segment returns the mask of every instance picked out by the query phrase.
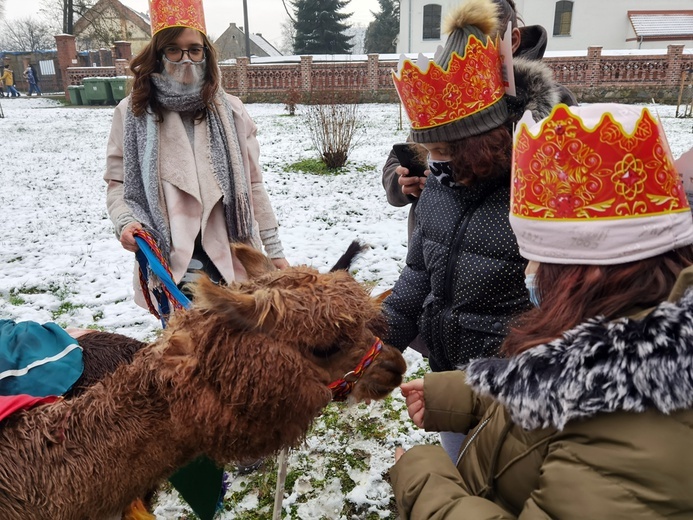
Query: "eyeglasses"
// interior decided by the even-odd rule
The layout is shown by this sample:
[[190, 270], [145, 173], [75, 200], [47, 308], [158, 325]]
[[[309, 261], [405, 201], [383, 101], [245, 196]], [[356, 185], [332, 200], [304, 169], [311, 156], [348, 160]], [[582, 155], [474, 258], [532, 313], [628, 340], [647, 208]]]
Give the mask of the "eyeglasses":
[[200, 62], [204, 60], [206, 56], [206, 47], [202, 46], [192, 46], [188, 49], [184, 49], [174, 46], [166, 46], [163, 50], [164, 57], [173, 62], [178, 62], [182, 60], [186, 52], [190, 60], [194, 62]]

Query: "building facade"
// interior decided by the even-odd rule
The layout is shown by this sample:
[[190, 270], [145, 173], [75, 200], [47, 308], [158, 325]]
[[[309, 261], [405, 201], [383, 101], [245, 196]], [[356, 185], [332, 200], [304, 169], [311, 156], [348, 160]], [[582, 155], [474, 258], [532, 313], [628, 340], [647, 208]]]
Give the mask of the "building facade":
[[[244, 30], [234, 23], [230, 23], [228, 27], [221, 36], [213, 42], [218, 52], [220, 61], [246, 56], [246, 43]], [[275, 56], [281, 56], [280, 52], [259, 34], [251, 34], [249, 35], [250, 45], [250, 55], [262, 57]]]
[[140, 13], [126, 6], [117, 0], [100, 0], [75, 22], [74, 34], [77, 38], [78, 49], [97, 49], [103, 47], [109, 47], [114, 41], [130, 41], [133, 53], [137, 54], [151, 40], [151, 31], [149, 18], [146, 14]]
[[[584, 51], [591, 46], [600, 46], [605, 50], [640, 49], [664, 49], [671, 44], [682, 44], [687, 48], [693, 47], [693, 0], [585, 0], [515, 0], [520, 15], [525, 25], [542, 25], [548, 32], [547, 51]], [[461, 0], [400, 0], [400, 30], [397, 49], [399, 53], [422, 52], [434, 52], [438, 46], [443, 44], [446, 38], [441, 29], [446, 16], [459, 4]]]

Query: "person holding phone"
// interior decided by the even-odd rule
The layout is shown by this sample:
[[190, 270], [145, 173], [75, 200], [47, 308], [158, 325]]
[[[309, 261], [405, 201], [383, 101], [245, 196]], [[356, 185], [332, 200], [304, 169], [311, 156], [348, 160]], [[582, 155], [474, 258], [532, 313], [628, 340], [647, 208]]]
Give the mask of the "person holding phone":
[[[470, 0], [458, 7], [451, 19], [446, 46], [424, 72], [408, 60], [393, 80], [411, 122], [411, 139], [428, 154], [426, 184], [416, 207], [416, 224], [410, 241], [406, 264], [383, 307], [389, 330], [384, 340], [403, 351], [419, 335], [428, 351], [429, 365], [434, 372], [451, 370], [475, 357], [497, 355], [512, 318], [530, 307], [524, 280], [525, 260], [521, 257], [508, 219], [510, 198], [511, 126], [515, 116], [506, 99], [500, 64], [500, 50], [495, 42], [498, 24], [496, 5], [492, 0]], [[532, 107], [538, 119], [547, 115], [558, 100], [559, 92], [549, 69], [536, 62], [524, 62], [518, 59], [515, 64], [515, 74], [521, 84], [534, 86], [523, 93], [524, 107]], [[461, 435], [442, 432], [441, 441], [452, 459], [457, 456]], [[477, 79], [460, 88], [471, 70]], [[439, 69], [458, 72], [440, 74]]]
[[[408, 218], [408, 236], [410, 239], [414, 228], [415, 216], [415, 207], [429, 173], [427, 169], [421, 172], [412, 173], [407, 164], [403, 164], [393, 148], [383, 166], [382, 175], [382, 183], [385, 190], [388, 203], [396, 207], [411, 205]], [[541, 61], [547, 45], [547, 34], [545, 29], [539, 25], [519, 27], [514, 0], [493, 0], [497, 7], [498, 25], [498, 34], [504, 35], [509, 22], [512, 28], [512, 46], [513, 56], [526, 60]], [[569, 105], [577, 105], [577, 100], [570, 90], [561, 85], [557, 85], [559, 96], [559, 102]], [[425, 154], [416, 144], [412, 143], [414, 149]], [[518, 86], [521, 95], [524, 87], [520, 82]]]

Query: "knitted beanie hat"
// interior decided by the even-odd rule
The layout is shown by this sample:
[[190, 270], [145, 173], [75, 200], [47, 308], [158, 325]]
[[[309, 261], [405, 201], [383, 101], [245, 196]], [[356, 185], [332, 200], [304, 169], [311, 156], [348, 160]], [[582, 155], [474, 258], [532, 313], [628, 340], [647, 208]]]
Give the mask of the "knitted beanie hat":
[[499, 2], [492, 0], [468, 0], [457, 8], [447, 20], [445, 30], [449, 35], [441, 52], [437, 53], [432, 63], [416, 64], [408, 60], [403, 61], [398, 74], [393, 77], [399, 96], [412, 123], [411, 137], [414, 142], [423, 143], [452, 141], [483, 133], [500, 126], [509, 118], [507, 106], [503, 98], [505, 92], [502, 79], [500, 50], [496, 39], [498, 30]]
[[595, 104], [582, 107], [556, 106], [548, 117], [536, 123], [526, 114], [518, 125], [514, 146], [510, 221], [523, 257], [545, 263], [608, 265], [646, 259], [693, 243], [693, 220], [682, 182], [676, 169], [661, 125], [646, 108], [614, 104]]

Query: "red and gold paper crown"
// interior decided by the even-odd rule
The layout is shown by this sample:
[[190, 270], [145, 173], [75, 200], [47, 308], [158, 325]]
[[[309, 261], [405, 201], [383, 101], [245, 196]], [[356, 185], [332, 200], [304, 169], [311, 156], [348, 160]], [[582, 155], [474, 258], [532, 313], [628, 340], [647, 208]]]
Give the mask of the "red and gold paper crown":
[[542, 123], [538, 135], [532, 135], [526, 124], [522, 122], [516, 133], [513, 164], [512, 203], [511, 214], [517, 218], [563, 221], [590, 219], [616, 219], [655, 216], [670, 213], [690, 211], [681, 180], [673, 165], [673, 160], [663, 130], [647, 109], [642, 109], [633, 131], [628, 134], [612, 113], [604, 112], [598, 124], [591, 129], [586, 127], [583, 120], [564, 105], [558, 105]]
[[464, 57], [452, 51], [447, 71], [432, 61], [425, 73], [410, 60], [405, 60], [398, 76], [393, 72], [393, 80], [399, 96], [405, 108], [414, 130], [421, 130], [435, 127], [459, 120], [481, 111], [499, 101], [505, 95], [501, 70], [501, 59], [498, 44], [488, 37], [485, 44], [474, 35], [470, 35], [465, 46]]
[[171, 27], [187, 27], [197, 30], [206, 35], [206, 28], [202, 0], [151, 0], [149, 1], [152, 36], [162, 30]]

